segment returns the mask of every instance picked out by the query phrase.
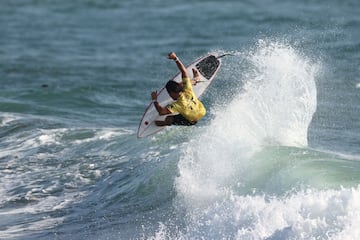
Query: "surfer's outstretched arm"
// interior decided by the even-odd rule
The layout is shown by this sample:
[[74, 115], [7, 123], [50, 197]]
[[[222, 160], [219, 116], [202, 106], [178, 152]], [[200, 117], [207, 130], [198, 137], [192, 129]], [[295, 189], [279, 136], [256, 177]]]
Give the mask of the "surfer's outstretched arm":
[[181, 72], [182, 76], [182, 78], [187, 78], [189, 77], [186, 70], [185, 66], [183, 64], [174, 52], [172, 52], [168, 54], [168, 58], [174, 60], [176, 62], [177, 66]]
[[159, 114], [160, 115], [164, 115], [171, 114], [171, 112], [165, 107], [163, 107], [158, 103], [157, 98], [157, 93], [156, 91], [151, 93], [151, 97], [153, 101], [154, 105], [156, 109]]

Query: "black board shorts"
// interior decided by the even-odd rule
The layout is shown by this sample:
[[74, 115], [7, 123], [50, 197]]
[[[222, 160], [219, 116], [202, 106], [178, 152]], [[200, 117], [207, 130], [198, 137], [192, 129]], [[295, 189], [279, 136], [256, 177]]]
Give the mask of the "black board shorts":
[[180, 114], [173, 116], [174, 117], [174, 121], [173, 121], [172, 125], [182, 125], [189, 126], [194, 125], [198, 122], [192, 122], [190, 121]]

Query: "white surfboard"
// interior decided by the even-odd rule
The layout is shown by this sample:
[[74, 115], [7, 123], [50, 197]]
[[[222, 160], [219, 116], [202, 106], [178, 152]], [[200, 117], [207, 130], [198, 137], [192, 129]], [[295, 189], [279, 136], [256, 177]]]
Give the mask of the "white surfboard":
[[[193, 85], [193, 89], [197, 97], [200, 98], [203, 93], [209, 86], [215, 77], [221, 65], [221, 57], [225, 55], [220, 56], [216, 53], [210, 53], [202, 57], [201, 57], [186, 67], [190, 77], [192, 78], [192, 68], [195, 68], [199, 70], [201, 80], [195, 85]], [[154, 134], [164, 129], [166, 127], [160, 127], [155, 125], [155, 120], [164, 120], [167, 115], [161, 116], [159, 115], [153, 103], [151, 102], [146, 109], [140, 122], [137, 134], [137, 137], [140, 138], [146, 137]], [[158, 101], [161, 106], [166, 106], [170, 104], [175, 101], [168, 95], [165, 85], [158, 93]], [[181, 82], [181, 72], [174, 76], [171, 80], [178, 82]]]

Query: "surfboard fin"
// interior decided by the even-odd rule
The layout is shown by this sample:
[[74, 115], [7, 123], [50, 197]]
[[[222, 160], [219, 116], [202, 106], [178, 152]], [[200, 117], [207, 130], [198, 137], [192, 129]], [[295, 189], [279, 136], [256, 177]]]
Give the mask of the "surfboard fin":
[[225, 54], [220, 55], [216, 58], [218, 59], [226, 56], [235, 56], [235, 54], [229, 53], [225, 53]]

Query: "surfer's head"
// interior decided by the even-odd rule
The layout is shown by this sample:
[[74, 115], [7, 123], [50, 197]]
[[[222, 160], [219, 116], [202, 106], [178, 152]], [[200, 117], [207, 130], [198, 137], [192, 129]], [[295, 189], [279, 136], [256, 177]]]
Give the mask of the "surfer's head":
[[172, 98], [175, 100], [179, 97], [181, 92], [182, 92], [182, 86], [181, 84], [171, 80], [169, 81], [168, 81], [166, 85], [166, 89], [168, 93], [171, 97]]

